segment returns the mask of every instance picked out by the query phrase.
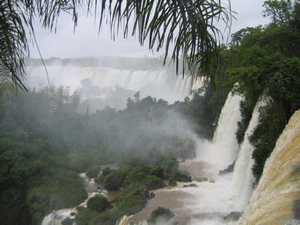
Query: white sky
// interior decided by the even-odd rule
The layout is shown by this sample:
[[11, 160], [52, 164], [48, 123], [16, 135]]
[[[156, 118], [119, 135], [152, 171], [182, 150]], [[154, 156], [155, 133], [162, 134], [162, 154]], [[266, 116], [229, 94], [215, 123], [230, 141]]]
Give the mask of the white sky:
[[[79, 19], [79, 23], [75, 33], [73, 33], [73, 25], [71, 20], [67, 18], [63, 18], [60, 22], [56, 33], [52, 34], [41, 29], [37, 33], [37, 37], [40, 49], [44, 58], [53, 57], [69, 58], [78, 57], [86, 57], [91, 56], [95, 57], [104, 56], [129, 56], [133, 57], [138, 56], [148, 56], [152, 54], [146, 47], [141, 47], [134, 36], [124, 40], [121, 35], [116, 41], [112, 41], [107, 28], [104, 28], [99, 34], [98, 31], [97, 22], [94, 22], [94, 18], [86, 18], [84, 17]], [[231, 0], [232, 10], [236, 11], [239, 14], [236, 15], [237, 19], [233, 21], [232, 32], [234, 32], [244, 27], [250, 26], [254, 26], [267, 23], [269, 21], [262, 16], [263, 7], [262, 7], [264, 0]], [[31, 55], [33, 57], [38, 57], [36, 49], [32, 46]]]

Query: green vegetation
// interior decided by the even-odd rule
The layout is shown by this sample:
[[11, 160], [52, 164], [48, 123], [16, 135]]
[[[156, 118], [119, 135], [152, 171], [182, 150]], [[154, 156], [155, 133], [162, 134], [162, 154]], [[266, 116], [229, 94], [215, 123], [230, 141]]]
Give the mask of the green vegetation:
[[[150, 98], [131, 100], [127, 108], [121, 111], [107, 109], [91, 114], [81, 114], [77, 113], [79, 101], [77, 94], [69, 95], [64, 88], [45, 90], [16, 95], [12, 90], [1, 89], [0, 103], [0, 208], [2, 212], [0, 218], [4, 225], [20, 224], [22, 220], [28, 224], [39, 225], [44, 216], [56, 209], [75, 207], [87, 197], [82, 180], [78, 173], [86, 172], [89, 177], [97, 179], [108, 191], [121, 191], [121, 196], [113, 205], [119, 205], [112, 210], [104, 210], [112, 214], [115, 222], [122, 213], [135, 212], [143, 207], [149, 195], [149, 190], [160, 188], [167, 184], [190, 179], [185, 175], [179, 173], [176, 158], [190, 158], [194, 156], [194, 143], [183, 131], [189, 127], [180, 123], [180, 130], [175, 129], [168, 133], [164, 132], [172, 123], [173, 119], [177, 119], [181, 116], [174, 105], [169, 105], [163, 101]], [[108, 165], [112, 163], [122, 164], [120, 170], [107, 169], [103, 170], [102, 176], [98, 177], [101, 165]], [[90, 212], [85, 210], [82, 216]], [[152, 128], [145, 131], [144, 127]]]
[[153, 225], [157, 224], [161, 224], [163, 222], [167, 223], [175, 217], [175, 215], [171, 210], [161, 207], [158, 208], [152, 212], [150, 217], [148, 221], [148, 223]]
[[109, 202], [104, 196], [100, 195], [96, 195], [88, 200], [87, 204], [87, 208], [91, 210], [93, 210], [101, 213], [102, 212], [110, 208], [110, 204]]
[[[151, 35], [149, 48], [160, 48], [175, 40], [174, 51], [170, 53], [178, 65], [179, 54], [190, 54], [189, 62], [199, 62], [203, 68], [202, 75], [208, 78], [205, 88], [194, 93], [193, 97], [170, 105], [163, 100], [149, 97], [140, 99], [138, 92], [133, 99], [128, 99], [126, 108], [119, 111], [109, 108], [93, 113], [79, 113], [80, 101], [78, 94], [71, 95], [63, 88], [42, 90], [15, 94], [15, 89], [1, 80], [0, 97], [0, 219], [2, 225], [40, 224], [43, 217], [55, 209], [75, 207], [87, 197], [83, 183], [77, 174], [84, 172], [109, 191], [119, 193], [112, 203], [100, 195], [89, 200], [87, 208], [79, 208], [76, 223], [80, 225], [114, 225], [121, 216], [135, 213], [142, 209], [151, 195], [151, 190], [174, 184], [178, 181], [189, 181], [190, 177], [178, 171], [177, 158], [186, 159], [194, 157], [196, 145], [187, 131], [191, 124], [198, 135], [204, 138], [211, 138], [220, 112], [230, 89], [237, 83], [235, 91], [242, 93], [245, 98], [241, 105], [242, 118], [236, 135], [239, 143], [242, 142], [256, 102], [262, 95], [271, 99], [267, 106], [261, 109], [259, 123], [250, 140], [255, 148], [253, 155], [255, 162], [253, 169], [257, 182], [260, 177], [266, 160], [271, 153], [277, 139], [285, 125], [293, 113], [300, 108], [300, 3], [293, 4], [289, 1], [269, 0], [265, 2], [265, 16], [272, 17], [272, 22], [264, 27], [245, 28], [233, 34], [230, 46], [223, 46], [214, 51], [216, 47], [215, 39], [207, 29], [215, 15], [226, 14], [216, 1], [160, 1], [156, 8], [150, 1], [144, 0], [142, 5], [139, 1], [126, 1], [129, 7], [125, 7], [125, 14], [114, 13], [112, 22], [116, 22], [123, 14], [127, 22], [133, 10], [137, 9], [138, 34], [142, 43]], [[36, 15], [45, 22], [44, 26], [52, 28], [59, 12], [75, 9], [77, 1], [60, 1], [55, 4], [46, 4], [53, 1], [44, 1], [32, 8], [34, 1], [14, 3], [6, 0], [0, 3], [0, 8], [5, 26], [0, 26], [1, 47], [0, 52], [0, 77], [13, 79], [17, 85], [22, 86], [23, 58], [27, 48], [27, 42], [24, 26], [32, 24], [32, 18], [26, 17]], [[120, 165], [118, 169], [105, 169], [99, 174], [100, 166], [112, 163]], [[153, 215], [153, 222], [160, 214], [173, 215], [168, 210], [159, 208]], [[202, 4], [206, 4], [214, 10], [205, 10], [205, 14], [191, 13], [196, 9], [202, 12]], [[122, 12], [123, 7], [119, 7], [120, 0], [115, 2], [116, 12]], [[163, 29], [167, 32], [160, 35], [152, 35]], [[219, 58], [211, 57], [212, 53], [218, 53]], [[78, 14], [73, 10], [74, 18], [75, 22]], [[140, 20], [149, 16], [150, 21]], [[181, 118], [182, 113], [186, 116], [186, 120]], [[204, 19], [201, 15], [207, 16], [209, 20]], [[67, 225], [73, 221], [64, 221]]]
[[245, 28], [232, 35], [232, 41], [230, 46], [220, 49], [224, 64], [223, 69], [223, 73], [227, 74], [226, 76], [218, 74], [218, 76], [225, 77], [228, 83], [238, 83], [239, 85], [235, 90], [245, 95], [245, 101], [241, 103], [242, 120], [239, 124], [239, 128], [237, 132], [237, 138], [240, 144], [243, 140], [244, 134], [249, 123], [253, 109], [259, 97], [264, 95], [272, 99], [269, 104], [260, 114], [260, 120], [259, 125], [251, 138], [251, 141], [255, 147], [253, 158], [255, 159], [255, 165], [253, 169], [255, 175], [258, 180], [261, 175], [264, 164], [266, 160], [271, 153], [277, 139], [285, 125], [293, 113], [300, 108], [300, 61], [299, 57], [300, 53], [300, 4], [296, 1], [294, 5], [291, 1], [277, 0], [269, 0], [264, 3], [265, 9], [264, 15], [272, 18], [272, 21], [269, 25], [262, 27], [263, 26]]
[[262, 174], [266, 159], [270, 156], [275, 146], [276, 142], [278, 138], [285, 126], [287, 122], [285, 119], [285, 110], [277, 102], [273, 101], [266, 107], [262, 108], [261, 113], [259, 124], [250, 139], [255, 148], [253, 155], [254, 160], [255, 158], [255, 164], [253, 168], [253, 172], [256, 178], [257, 183]]
[[96, 166], [88, 168], [88, 169], [86, 173], [89, 178], [95, 178], [99, 175], [100, 169], [100, 167], [99, 166]]
[[208, 139], [212, 139], [217, 123], [219, 116], [226, 99], [229, 92], [233, 85], [227, 81], [222, 84], [221, 82], [214, 85], [210, 83], [203, 88], [193, 93], [193, 97], [191, 99], [187, 97], [184, 102], [178, 102], [174, 104], [175, 109], [185, 116], [187, 118], [195, 125], [194, 128], [195, 131], [200, 137]]
[[77, 224], [82, 225], [95, 225], [99, 223], [110, 225], [116, 224], [117, 220], [126, 215], [131, 215], [138, 212], [145, 207], [148, 199], [151, 198], [151, 190], [153, 190], [164, 187], [172, 182], [181, 181], [190, 181], [190, 177], [179, 172], [178, 169], [178, 163], [174, 157], [157, 154], [153, 160], [146, 160], [142, 158], [131, 159], [122, 163], [119, 169], [112, 170], [114, 169], [105, 168], [102, 173], [97, 179], [97, 182], [102, 186], [110, 188], [109, 191], [118, 192], [115, 199], [114, 198], [110, 204], [104, 197], [97, 196], [89, 200], [87, 209], [81, 208], [76, 218]]

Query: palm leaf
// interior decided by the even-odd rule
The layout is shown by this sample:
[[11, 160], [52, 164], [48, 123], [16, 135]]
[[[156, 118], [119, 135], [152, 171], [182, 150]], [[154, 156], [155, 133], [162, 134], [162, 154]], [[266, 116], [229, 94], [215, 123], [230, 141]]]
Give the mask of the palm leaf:
[[[56, 24], [62, 13], [67, 13], [71, 14], [75, 29], [78, 21], [78, 10], [81, 8], [86, 8], [88, 13], [93, 12], [96, 17], [99, 13], [99, 29], [106, 20], [103, 18], [108, 18], [111, 28], [113, 38], [118, 34], [121, 28], [124, 36], [133, 35], [137, 35], [139, 41], [141, 45], [147, 44], [149, 49], [160, 51], [165, 51], [164, 64], [169, 57], [176, 63], [176, 67], [178, 72], [180, 60], [184, 63], [191, 67], [197, 63], [201, 67], [205, 65], [216, 50], [221, 34], [216, 25], [220, 21], [230, 22], [231, 14], [230, 9], [223, 7], [220, 0], [109, 0], [1, 0], [0, 5], [0, 77], [4, 76], [9, 78], [18, 86], [22, 88], [26, 88], [23, 82], [24, 70], [24, 59], [29, 56], [29, 51], [28, 42], [33, 39], [35, 33], [33, 24], [38, 20], [45, 27], [51, 30], [56, 29]], [[200, 76], [200, 73], [195, 74]]]

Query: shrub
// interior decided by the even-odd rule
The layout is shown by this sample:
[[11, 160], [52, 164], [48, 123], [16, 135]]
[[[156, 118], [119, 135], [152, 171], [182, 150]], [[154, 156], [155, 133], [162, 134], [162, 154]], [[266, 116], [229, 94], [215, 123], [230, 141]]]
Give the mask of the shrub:
[[100, 171], [100, 168], [98, 166], [94, 166], [96, 167], [89, 168], [87, 172], [87, 176], [90, 178], [97, 178], [98, 175]]
[[75, 219], [76, 224], [79, 225], [90, 225], [90, 221], [93, 220], [91, 219], [97, 217], [99, 213], [95, 211], [91, 210], [87, 208], [82, 207], [78, 207], [77, 210], [78, 211], [77, 215]]
[[266, 161], [272, 152], [278, 138], [284, 128], [286, 123], [284, 110], [276, 102], [272, 102], [267, 106], [262, 109], [260, 114], [259, 123], [253, 134], [250, 138], [251, 143], [254, 145], [255, 149], [253, 153], [253, 158], [255, 162], [253, 168], [252, 168], [254, 176], [256, 177], [256, 181], [258, 182], [262, 174], [264, 167]]
[[100, 195], [96, 195], [96, 196], [89, 199], [87, 203], [87, 207], [92, 210], [99, 212], [102, 212], [108, 209], [109, 207], [110, 209], [110, 204], [109, 202], [104, 196]]
[[156, 166], [152, 168], [150, 173], [152, 174], [150, 175], [153, 175], [162, 179], [164, 179], [164, 172], [163, 168], [159, 166]]
[[121, 195], [119, 197], [116, 202], [116, 206], [118, 210], [122, 212], [122, 215], [129, 215], [137, 213], [145, 207], [149, 194], [149, 192], [145, 189], [143, 185], [139, 185], [136, 184], [128, 186], [125, 190], [123, 190]]
[[148, 190], [158, 189], [163, 187], [165, 186], [163, 180], [160, 178], [156, 176], [150, 175], [151, 176], [147, 176], [146, 179], [145, 184]]
[[158, 208], [152, 212], [150, 217], [148, 221], [150, 225], [151, 224], [157, 224], [162, 221], [162, 220], [167, 222], [174, 218], [175, 216], [175, 214], [169, 209], [161, 207]]
[[191, 182], [192, 180], [190, 176], [183, 172], [179, 171], [178, 170], [174, 176], [173, 180], [175, 180], [181, 182]]
[[236, 137], [239, 144], [240, 144], [243, 142], [245, 133], [247, 129], [252, 116], [253, 111], [256, 103], [256, 98], [253, 102], [250, 98], [246, 98], [246, 100], [241, 102], [240, 106], [241, 116], [241, 121], [238, 122], [238, 128], [236, 133]]
[[118, 171], [114, 171], [105, 176], [104, 175], [103, 184], [104, 188], [109, 191], [116, 191], [120, 190], [121, 187], [123, 183], [124, 179], [123, 175]]

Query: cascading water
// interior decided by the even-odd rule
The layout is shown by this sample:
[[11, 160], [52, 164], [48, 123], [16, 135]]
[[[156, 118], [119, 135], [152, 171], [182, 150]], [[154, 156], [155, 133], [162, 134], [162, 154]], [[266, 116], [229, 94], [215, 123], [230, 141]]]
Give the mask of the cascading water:
[[[258, 121], [258, 112], [263, 103], [261, 100], [255, 108], [252, 118], [247, 131], [245, 139], [240, 152], [233, 172], [229, 170], [225, 172], [223, 170], [229, 167], [235, 162], [239, 148], [235, 135], [238, 127], [238, 123], [241, 119], [240, 104], [243, 99], [240, 95], [231, 92], [228, 96], [226, 102], [223, 107], [214, 136], [213, 142], [198, 140], [199, 148], [197, 159], [193, 160], [187, 167], [198, 166], [199, 170], [199, 181], [193, 181], [194, 185], [184, 187], [178, 187], [171, 189], [159, 190], [146, 206], [146, 212], [148, 206], [155, 205], [155, 201], [162, 207], [170, 208], [186, 224], [209, 225], [226, 225], [231, 224], [237, 220], [251, 192], [251, 168], [252, 164], [251, 160], [252, 150], [247, 136], [251, 135]], [[44, 218], [43, 225], [50, 225], [50, 222], [56, 221], [58, 225], [61, 221], [54, 220], [53, 213]], [[126, 216], [120, 220], [120, 225], [129, 225], [131, 217]], [[132, 77], [126, 81], [133, 86], [142, 81], [129, 81], [136, 78]], [[183, 83], [177, 81], [177, 88], [180, 89]], [[237, 193], [243, 196], [239, 199], [234, 197]], [[57, 211], [57, 213], [64, 215], [66, 211]], [[168, 195], [168, 201], [163, 201], [160, 199], [165, 199]], [[163, 78], [156, 74], [158, 80]], [[200, 176], [206, 176], [202, 180]], [[143, 221], [137, 221], [138, 225]], [[142, 217], [144, 222], [146, 218]]]
[[[81, 99], [100, 99], [107, 105], [116, 108], [123, 108], [126, 106], [127, 98], [132, 96], [139, 91], [141, 97], [149, 96], [163, 99], [171, 103], [185, 98], [191, 94], [192, 82], [192, 77], [187, 75], [183, 76], [179, 74], [177, 77], [172, 65], [167, 66], [163, 66], [161, 62], [155, 58], [116, 58], [108, 60], [102, 59], [53, 59], [46, 60], [46, 63], [50, 85], [57, 87], [61, 86], [68, 87], [71, 92], [81, 88]], [[38, 61], [32, 60], [27, 63], [27, 85], [32, 88], [39, 88], [47, 86], [47, 75], [43, 66]], [[196, 82], [197, 86], [199, 86], [199, 82]]]
[[222, 110], [219, 118], [218, 125], [213, 138], [214, 145], [219, 148], [218, 152], [219, 154], [217, 158], [221, 159], [224, 166], [228, 166], [235, 162], [238, 150], [238, 145], [236, 137], [236, 132], [238, 127], [238, 123], [241, 119], [240, 104], [243, 98], [240, 95], [230, 92]]
[[[183, 187], [178, 187], [174, 189], [156, 192], [157, 199], [151, 200], [148, 205], [150, 208], [159, 203], [159, 205], [167, 208], [171, 208], [177, 216], [179, 221], [185, 224], [210, 225], [225, 225], [237, 220], [240, 214], [235, 210], [232, 195], [232, 171], [225, 173], [218, 173], [233, 164], [237, 156], [239, 147], [235, 135], [238, 127], [238, 123], [241, 119], [240, 104], [243, 98], [239, 95], [232, 92], [228, 95], [226, 102], [223, 107], [215, 133], [213, 142], [198, 140], [198, 145], [199, 151], [196, 159], [191, 161], [186, 162], [181, 166], [186, 170], [195, 173], [198, 167], [198, 182], [194, 181], [195, 186]], [[175, 202], [169, 203], [159, 201], [167, 197]], [[172, 206], [178, 204], [177, 202], [182, 202], [185, 204], [178, 206]], [[146, 212], [151, 210], [145, 209]]]
[[300, 172], [299, 168], [300, 162], [300, 111], [296, 111], [289, 121], [285, 128], [278, 139], [274, 148], [264, 167], [263, 173], [258, 184], [242, 217], [239, 221], [237, 225], [250, 225], [254, 224], [265, 225], [300, 225], [300, 219]]
[[213, 141], [212, 143], [206, 142], [200, 142], [199, 146], [198, 159], [201, 160], [206, 161], [216, 166], [218, 170], [223, 170], [227, 168], [234, 163], [238, 152], [239, 146], [236, 137], [236, 132], [238, 127], [238, 123], [241, 119], [240, 104], [243, 99], [240, 95], [230, 92], [224, 105], [221, 112], [218, 122], [216, 130], [214, 134]]
[[[43, 221], [42, 221], [41, 225], [62, 225], [62, 222], [67, 218], [72, 220], [72, 224], [75, 225], [75, 216], [77, 212], [77, 211], [76, 207], [72, 209], [67, 209], [53, 210], [53, 212], [44, 217]], [[86, 208], [88, 200], [96, 195], [101, 194], [105, 196], [107, 194], [105, 190], [98, 190], [97, 186], [95, 183], [94, 179], [93, 179], [88, 178], [86, 174], [84, 173], [83, 173], [79, 175], [83, 180], [85, 184], [85, 188], [88, 194], [88, 198], [79, 205], [79, 207], [83, 207]]]
[[254, 176], [252, 172], [252, 168], [254, 163], [252, 156], [254, 148], [249, 139], [253, 133], [258, 124], [259, 120], [259, 112], [262, 107], [265, 106], [268, 100], [265, 98], [261, 98], [257, 103], [252, 114], [252, 117], [250, 121], [247, 129], [245, 133], [244, 140], [241, 146], [239, 154], [237, 160], [235, 164], [233, 178], [233, 184], [235, 199], [236, 208], [243, 211], [248, 203], [250, 197], [253, 190]]

